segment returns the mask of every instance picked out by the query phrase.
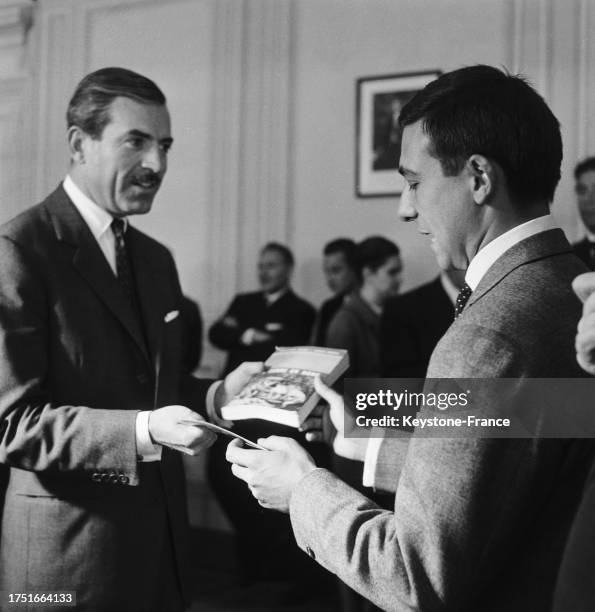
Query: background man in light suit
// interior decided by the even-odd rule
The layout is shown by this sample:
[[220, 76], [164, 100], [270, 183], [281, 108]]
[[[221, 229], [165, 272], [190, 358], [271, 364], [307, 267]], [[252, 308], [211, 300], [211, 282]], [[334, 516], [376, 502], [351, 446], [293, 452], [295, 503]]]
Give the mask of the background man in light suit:
[[[298, 545], [367, 598], [386, 610], [548, 610], [564, 543], [593, 452], [592, 441], [525, 439], [431, 439], [413, 436], [402, 462], [393, 466], [397, 486], [394, 512], [384, 511], [324, 470], [317, 469], [305, 451], [294, 442], [274, 437], [261, 441], [270, 451], [247, 451], [232, 444], [227, 451], [235, 474], [248, 482], [255, 496], [266, 506], [289, 512]], [[428, 378], [571, 377], [582, 375], [574, 359], [573, 333], [581, 307], [571, 288], [571, 280], [585, 269], [548, 213], [559, 178], [562, 146], [558, 122], [540, 96], [525, 81], [488, 66], [475, 66], [447, 73], [424, 88], [404, 108], [399, 120], [403, 135], [399, 169], [408, 184], [401, 200], [400, 215], [407, 220], [418, 219], [419, 231], [429, 237], [441, 268], [467, 269], [463, 295], [469, 301], [435, 348], [428, 369]], [[343, 400], [320, 385], [323, 395], [336, 405]]]
[[[203, 419], [178, 401], [202, 410], [209, 382], [182, 376], [181, 292], [174, 261], [166, 248], [126, 223], [128, 215], [148, 213], [165, 173], [172, 139], [165, 96], [151, 80], [125, 69], [109, 68], [87, 75], [77, 87], [66, 114], [71, 162], [68, 177], [48, 198], [0, 228], [0, 462], [10, 467], [10, 480], [6, 494], [0, 549], [0, 592], [76, 591], [77, 610], [181, 610], [185, 596], [183, 570], [187, 523], [183, 473], [178, 451], [194, 454], [212, 443], [213, 435], [203, 429], [178, 422], [183, 419]], [[235, 373], [217, 393], [223, 396], [240, 384]]]

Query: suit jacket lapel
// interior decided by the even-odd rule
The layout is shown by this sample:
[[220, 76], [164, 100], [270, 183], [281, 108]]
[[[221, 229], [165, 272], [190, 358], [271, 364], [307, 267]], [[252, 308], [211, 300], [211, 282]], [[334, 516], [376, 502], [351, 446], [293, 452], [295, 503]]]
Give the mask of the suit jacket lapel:
[[73, 264], [79, 273], [113, 314], [120, 322], [133, 339], [149, 363], [151, 363], [146, 347], [143, 335], [132, 309], [126, 299], [104, 255], [88, 227], [64, 191], [61, 185], [48, 199], [46, 206], [48, 211], [58, 240], [74, 247]]
[[554, 229], [536, 234], [516, 244], [502, 255], [488, 270], [469, 299], [467, 308], [480, 299], [509, 274], [514, 270], [521, 266], [534, 261], [559, 254], [572, 252], [572, 248], [561, 229]]

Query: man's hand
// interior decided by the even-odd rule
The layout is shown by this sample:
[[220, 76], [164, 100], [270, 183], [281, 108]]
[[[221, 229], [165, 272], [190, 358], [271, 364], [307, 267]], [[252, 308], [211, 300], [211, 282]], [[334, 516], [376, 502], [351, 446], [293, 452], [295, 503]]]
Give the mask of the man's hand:
[[246, 482], [252, 493], [261, 506], [287, 513], [292, 492], [299, 481], [317, 467], [311, 456], [293, 439], [276, 436], [271, 436], [264, 439], [259, 439], [257, 443], [269, 450], [263, 451], [242, 448], [240, 440], [233, 440], [227, 447], [226, 459], [232, 464], [232, 473], [237, 477]]
[[314, 382], [315, 390], [329, 405], [319, 404], [305, 420], [299, 430], [307, 433], [305, 435], [307, 441], [312, 442], [322, 442], [331, 445], [336, 435], [338, 434], [342, 435], [344, 427], [343, 410], [343, 399], [335, 392], [322, 382], [320, 375], [316, 375]]
[[222, 384], [218, 388], [214, 399], [215, 407], [219, 413], [221, 407], [228, 403], [232, 398], [240, 392], [252, 376], [264, 370], [264, 364], [261, 362], [244, 362], [239, 366], [227, 375]]
[[153, 442], [169, 447], [189, 455], [195, 455], [212, 445], [216, 438], [214, 433], [204, 428], [182, 423], [180, 421], [189, 421], [198, 422], [205, 421], [202, 417], [185, 406], [177, 405], [171, 405], [151, 411], [148, 422], [149, 432]]
[[267, 332], [255, 329], [252, 337], [252, 343], [256, 344], [263, 343], [271, 342], [273, 340], [273, 336]]
[[574, 290], [577, 295], [583, 302], [583, 314], [578, 324], [575, 346], [577, 354], [577, 362], [585, 371], [592, 375], [595, 375], [595, 272], [591, 272], [582, 274], [575, 278], [572, 285]]

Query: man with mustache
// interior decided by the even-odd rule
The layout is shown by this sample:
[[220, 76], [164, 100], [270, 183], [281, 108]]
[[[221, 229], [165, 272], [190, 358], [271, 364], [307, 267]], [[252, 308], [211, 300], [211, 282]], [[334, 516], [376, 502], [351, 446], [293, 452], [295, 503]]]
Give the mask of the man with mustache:
[[1, 227], [0, 236], [0, 462], [10, 468], [10, 480], [6, 494], [0, 548], [0, 593], [67, 591], [77, 610], [178, 611], [185, 607], [184, 548], [187, 538], [185, 485], [179, 451], [194, 455], [214, 442], [212, 432], [180, 422], [204, 420], [194, 410], [205, 411], [207, 389], [220, 400], [242, 387], [250, 371], [232, 373], [219, 388], [182, 373], [182, 295], [173, 258], [167, 249], [129, 224], [128, 216], [148, 213], [167, 169], [167, 154], [173, 142], [165, 96], [153, 81], [122, 68], [106, 68], [87, 75], [78, 85], [67, 110], [67, 137], [71, 160], [67, 177], [49, 197]]

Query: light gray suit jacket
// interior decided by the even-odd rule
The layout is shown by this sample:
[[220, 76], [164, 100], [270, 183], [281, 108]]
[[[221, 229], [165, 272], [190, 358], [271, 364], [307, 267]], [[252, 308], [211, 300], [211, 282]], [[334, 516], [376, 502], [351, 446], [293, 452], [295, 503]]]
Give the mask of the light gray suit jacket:
[[[290, 516], [297, 541], [312, 557], [374, 603], [386, 610], [548, 610], [564, 543], [593, 454], [592, 441], [512, 439], [426, 439], [414, 435], [401, 462], [394, 465], [394, 480], [398, 482], [394, 512], [382, 510], [323, 469], [316, 470], [301, 481], [291, 497]], [[573, 342], [581, 307], [571, 288], [571, 280], [586, 269], [573, 253], [561, 230], [549, 230], [526, 239], [505, 253], [489, 270], [473, 294], [462, 316], [451, 326], [434, 351], [428, 370], [428, 378], [574, 377], [583, 375], [575, 361]]]

